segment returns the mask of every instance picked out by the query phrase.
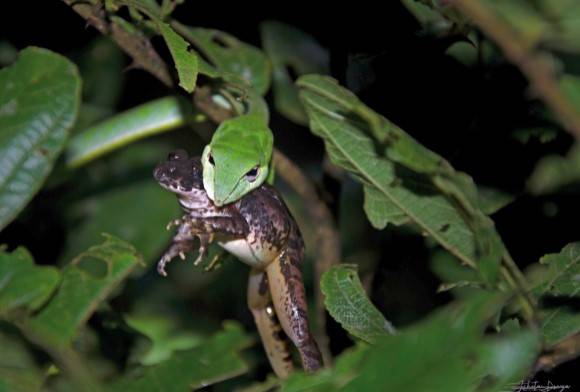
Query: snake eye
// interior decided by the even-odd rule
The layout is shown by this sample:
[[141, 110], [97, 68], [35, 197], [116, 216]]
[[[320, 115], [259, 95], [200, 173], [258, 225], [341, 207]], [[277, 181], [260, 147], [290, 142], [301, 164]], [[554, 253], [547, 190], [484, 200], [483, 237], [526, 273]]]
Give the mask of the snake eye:
[[213, 166], [215, 166], [215, 164], [213, 156], [211, 153], [211, 151], [208, 155], [208, 159], [209, 163]]
[[245, 175], [246, 178], [250, 183], [255, 181], [259, 173], [259, 168], [256, 166], [248, 171]]

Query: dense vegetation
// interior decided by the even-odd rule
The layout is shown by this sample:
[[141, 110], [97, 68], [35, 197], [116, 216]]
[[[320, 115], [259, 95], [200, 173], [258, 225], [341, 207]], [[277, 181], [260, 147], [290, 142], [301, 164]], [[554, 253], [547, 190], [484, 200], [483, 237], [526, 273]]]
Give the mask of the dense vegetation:
[[[67, 0], [44, 7], [63, 7], [91, 27], [91, 40], [73, 53], [59, 53], [45, 48], [13, 46], [9, 40], [0, 41], [0, 241], [0, 252], [0, 390], [182, 390], [200, 389], [262, 391], [280, 388], [287, 391], [311, 390], [502, 391], [527, 379], [565, 383], [562, 369], [580, 354], [580, 248], [573, 227], [580, 174], [580, 63], [580, 7], [575, 0], [402, 0], [398, 14], [417, 21], [405, 44], [426, 52], [393, 51], [413, 58], [398, 63], [382, 51], [344, 53], [336, 40], [327, 49], [312, 35], [285, 23], [267, 20], [248, 27], [260, 33], [260, 48], [225, 31], [184, 25], [191, 2], [164, 0]], [[213, 247], [204, 267], [193, 268], [191, 261], [173, 263], [165, 280], [153, 268], [172, 237], [165, 224], [181, 214], [174, 196], [160, 188], [151, 177], [153, 166], [177, 147], [199, 154], [219, 122], [248, 110], [268, 119], [275, 134], [276, 180], [306, 239], [305, 278], [311, 301], [311, 319], [328, 367], [313, 376], [298, 372], [285, 381], [272, 376], [245, 302], [247, 267]], [[140, 75], [137, 83], [124, 83], [134, 73]], [[443, 95], [457, 93], [449, 107]], [[396, 26], [397, 15], [384, 18]], [[74, 36], [77, 26], [63, 26]], [[218, 255], [217, 265], [207, 266]]]

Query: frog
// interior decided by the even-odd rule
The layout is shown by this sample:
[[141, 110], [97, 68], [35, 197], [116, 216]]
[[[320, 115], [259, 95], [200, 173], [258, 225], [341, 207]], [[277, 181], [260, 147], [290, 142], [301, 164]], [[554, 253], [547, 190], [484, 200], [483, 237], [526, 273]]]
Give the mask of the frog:
[[218, 206], [211, 200], [203, 186], [203, 169], [200, 157], [189, 157], [186, 151], [178, 150], [169, 154], [166, 160], [155, 167], [153, 174], [155, 180], [163, 187], [176, 195], [184, 215], [170, 222], [169, 227], [178, 227], [171, 243], [156, 266], [160, 275], [167, 276], [166, 267], [169, 262], [178, 256], [185, 260], [185, 254], [194, 250], [195, 244], [199, 242], [199, 254], [193, 265], [198, 264], [207, 253], [208, 245], [214, 241], [228, 252], [250, 267], [247, 291], [247, 304], [252, 314], [270, 364], [278, 377], [285, 378], [294, 370], [288, 338], [298, 351], [305, 372], [314, 372], [323, 366], [321, 354], [309, 326], [306, 296], [300, 266], [304, 258], [304, 242], [298, 226], [278, 191], [272, 186], [265, 183], [232, 203]]
[[264, 118], [255, 114], [243, 114], [223, 121], [215, 131], [209, 144], [206, 145], [202, 153], [203, 183], [208, 196], [216, 206], [221, 206], [235, 201], [257, 188], [270, 178], [273, 173], [272, 163], [273, 141], [273, 135]]

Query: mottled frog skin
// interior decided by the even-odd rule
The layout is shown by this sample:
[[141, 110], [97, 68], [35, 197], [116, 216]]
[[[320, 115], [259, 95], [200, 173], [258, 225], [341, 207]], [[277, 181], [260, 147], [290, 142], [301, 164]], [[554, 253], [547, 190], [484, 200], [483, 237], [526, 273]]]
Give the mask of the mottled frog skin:
[[170, 223], [178, 227], [172, 243], [158, 264], [158, 272], [165, 276], [165, 265], [176, 256], [184, 257], [185, 252], [193, 250], [195, 238], [199, 238], [199, 256], [195, 263], [199, 262], [206, 252], [207, 245], [214, 240], [221, 246], [252, 268], [248, 285], [248, 306], [252, 312], [267, 355], [274, 370], [279, 377], [285, 378], [293, 369], [290, 352], [280, 327], [298, 349], [304, 369], [308, 372], [314, 372], [322, 366], [321, 355], [309, 328], [307, 316], [307, 304], [300, 266], [304, 253], [304, 244], [298, 227], [277, 191], [271, 186], [263, 185], [233, 203], [218, 207], [214, 205], [205, 192], [203, 185], [201, 161], [199, 157], [189, 158], [184, 150], [169, 153], [168, 160], [155, 167], [154, 176], [161, 186], [176, 194], [185, 216]]

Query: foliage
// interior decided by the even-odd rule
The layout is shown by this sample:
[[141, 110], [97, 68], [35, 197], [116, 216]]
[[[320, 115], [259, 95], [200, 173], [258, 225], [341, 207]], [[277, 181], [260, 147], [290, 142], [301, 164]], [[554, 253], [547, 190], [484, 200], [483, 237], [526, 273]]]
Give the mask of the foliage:
[[[580, 85], [575, 64], [580, 34], [576, 21], [580, 8], [576, 1], [473, 1], [401, 0], [421, 25], [422, 39], [444, 44], [441, 53], [462, 69], [492, 74], [509, 61], [518, 68], [538, 96], [526, 100], [532, 119], [510, 127], [511, 137], [526, 145], [567, 144], [563, 149], [542, 154], [516, 193], [478, 184], [437, 150], [374, 109], [331, 73], [329, 52], [311, 35], [277, 21], [265, 21], [259, 28], [263, 49], [249, 44], [224, 31], [179, 23], [179, 0], [112, 0], [83, 2], [63, 1], [111, 40], [97, 39], [79, 53], [63, 55], [37, 47], [22, 48], [14, 60], [11, 44], [0, 40], [0, 45], [0, 140], [0, 240], [7, 243], [0, 250], [0, 390], [193, 390], [212, 385], [219, 390], [316, 390], [501, 391], [532, 375], [541, 362], [559, 364], [558, 347], [565, 346], [567, 360], [580, 355], [580, 347], [567, 344], [580, 336], [579, 289], [580, 243], [540, 246], [544, 255], [522, 272], [523, 261], [514, 259], [491, 215], [529, 199], [576, 195], [580, 177], [579, 148], [564, 131], [580, 138]], [[348, 204], [349, 212], [339, 215], [346, 262], [311, 274], [312, 252], [304, 266], [307, 286], [341, 328], [337, 341], [348, 335], [355, 344], [334, 351], [333, 363], [315, 374], [293, 373], [286, 381], [270, 377], [260, 383], [266, 363], [245, 307], [246, 267], [223, 260], [212, 273], [202, 274], [188, 263], [175, 262], [167, 281], [151, 270], [172, 235], [163, 226], [180, 214], [175, 198], [153, 183], [150, 170], [173, 148], [185, 148], [199, 154], [218, 121], [240, 113], [253, 113], [268, 121], [306, 130], [322, 141], [329, 161], [309, 172], [312, 176], [325, 170], [341, 181], [339, 191], [323, 190], [321, 199]], [[381, 270], [391, 257], [416, 258], [415, 248], [393, 256], [385, 243], [391, 238], [415, 241], [423, 251], [421, 263], [435, 275], [441, 291], [449, 291], [448, 304], [431, 311], [403, 309], [414, 316], [405, 320], [387, 312], [381, 293], [412, 296], [431, 288], [386, 286]], [[123, 111], [119, 103], [123, 94], [136, 94], [123, 85], [124, 51], [138, 67], [172, 89]], [[300, 197], [280, 186], [311, 250], [318, 245], [313, 238], [312, 205], [302, 210]], [[59, 232], [58, 244], [45, 251], [37, 237], [24, 235], [22, 227], [35, 233], [46, 225], [44, 235]]]

